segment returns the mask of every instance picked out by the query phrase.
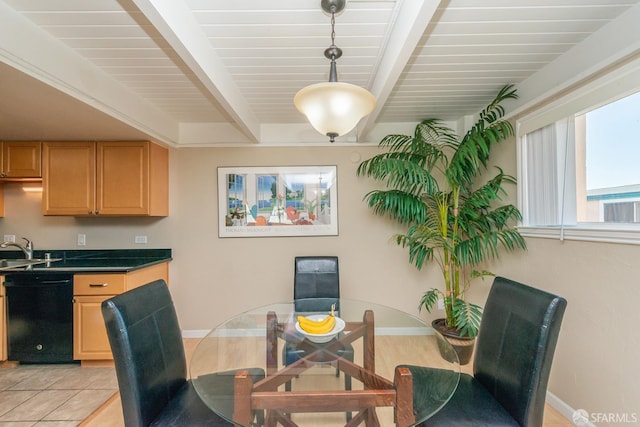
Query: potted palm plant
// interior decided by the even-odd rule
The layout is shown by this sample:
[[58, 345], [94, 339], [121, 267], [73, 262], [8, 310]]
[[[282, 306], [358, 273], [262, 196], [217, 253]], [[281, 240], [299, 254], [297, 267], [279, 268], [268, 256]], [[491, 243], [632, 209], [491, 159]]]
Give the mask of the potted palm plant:
[[[410, 263], [420, 270], [427, 261], [434, 261], [440, 268], [444, 282], [444, 289], [433, 288], [425, 292], [420, 301], [419, 308], [429, 311], [440, 301], [444, 305], [445, 319], [433, 321], [436, 328], [441, 328], [445, 335], [469, 340], [472, 345], [480, 324], [482, 308], [465, 300], [465, 293], [472, 279], [492, 274], [477, 268], [486, 261], [499, 255], [500, 250], [526, 249], [526, 242], [515, 226], [521, 215], [517, 207], [502, 202], [502, 196], [507, 195], [504, 184], [515, 184], [515, 178], [506, 174], [498, 167], [494, 177], [485, 178], [491, 147], [513, 134], [512, 123], [501, 119], [504, 115], [503, 101], [517, 98], [516, 91], [511, 84], [501, 89], [491, 103], [480, 112], [478, 120], [462, 138], [438, 119], [427, 119], [417, 125], [413, 136], [392, 134], [383, 138], [378, 145], [386, 151], [361, 162], [356, 175], [369, 177], [386, 185], [387, 189], [370, 191], [364, 198], [373, 213], [388, 217], [406, 227], [406, 232], [395, 236], [397, 244], [408, 249]], [[464, 354], [459, 354], [462, 363], [468, 363], [473, 347]]]

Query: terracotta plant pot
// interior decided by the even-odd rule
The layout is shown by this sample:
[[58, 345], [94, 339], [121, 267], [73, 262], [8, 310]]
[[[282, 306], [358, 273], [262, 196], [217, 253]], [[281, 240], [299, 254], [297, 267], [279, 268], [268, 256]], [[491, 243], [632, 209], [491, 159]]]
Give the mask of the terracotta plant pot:
[[475, 338], [461, 337], [456, 330], [448, 327], [446, 325], [445, 319], [436, 319], [432, 321], [432, 327], [440, 334], [437, 334], [438, 346], [442, 357], [449, 362], [454, 362], [453, 358], [450, 353], [450, 347], [445, 344], [442, 340], [446, 340], [453, 348], [458, 357], [459, 362], [461, 365], [465, 365], [469, 363], [473, 354], [475, 342]]

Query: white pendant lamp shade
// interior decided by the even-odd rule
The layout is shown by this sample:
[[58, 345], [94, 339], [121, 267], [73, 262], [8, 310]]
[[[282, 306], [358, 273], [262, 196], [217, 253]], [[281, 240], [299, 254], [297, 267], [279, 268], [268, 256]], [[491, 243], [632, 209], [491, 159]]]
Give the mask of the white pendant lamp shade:
[[305, 115], [315, 130], [322, 134], [332, 137], [344, 135], [352, 130], [362, 118], [372, 112], [376, 104], [375, 98], [370, 92], [363, 88], [352, 84], [340, 82], [324, 82], [310, 85], [298, 91], [294, 98], [294, 104], [299, 111]]
[[342, 50], [335, 45], [335, 14], [343, 10], [346, 4], [346, 0], [321, 0], [321, 6], [324, 11], [331, 14], [331, 44], [324, 52], [324, 56], [330, 60], [329, 82], [313, 84], [298, 91], [294, 98], [294, 104], [298, 110], [306, 116], [312, 127], [320, 133], [329, 137], [330, 142], [334, 142], [335, 138], [351, 131], [361, 119], [373, 111], [376, 104], [375, 97], [367, 90], [353, 84], [338, 82], [336, 60], [342, 56]]

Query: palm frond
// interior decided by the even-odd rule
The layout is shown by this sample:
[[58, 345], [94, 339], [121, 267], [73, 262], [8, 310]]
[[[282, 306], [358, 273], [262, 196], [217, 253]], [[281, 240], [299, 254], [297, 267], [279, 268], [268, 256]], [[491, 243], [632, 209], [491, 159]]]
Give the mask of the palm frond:
[[409, 228], [406, 234], [396, 236], [396, 242], [402, 246], [408, 248], [409, 256], [409, 260], [419, 271], [426, 261], [433, 259], [436, 252], [445, 248], [450, 248], [450, 242], [442, 236], [437, 225], [418, 224]]
[[490, 259], [498, 259], [500, 246], [506, 250], [511, 251], [518, 249], [526, 249], [526, 242], [515, 227], [499, 230], [491, 230], [459, 241], [455, 249], [455, 256], [461, 266], [472, 266], [480, 264]]
[[442, 292], [437, 289], [433, 288], [424, 293], [420, 301], [418, 308], [420, 312], [423, 307], [428, 311], [426, 312], [431, 312], [431, 310], [437, 303], [439, 298], [442, 298], [443, 296]]
[[455, 320], [455, 326], [460, 331], [460, 335], [472, 338], [476, 336], [480, 325], [482, 314], [482, 308], [479, 306], [465, 301], [461, 299], [456, 299], [453, 304], [453, 316]]
[[420, 197], [398, 190], [375, 190], [366, 194], [364, 198], [368, 205], [376, 215], [384, 216], [387, 215], [401, 224], [408, 224], [425, 222], [426, 214], [426, 208]]
[[423, 146], [418, 144], [424, 143], [430, 146], [441, 146], [442, 148], [455, 151], [458, 144], [457, 134], [440, 120], [431, 118], [421, 121], [416, 127], [414, 134], [415, 145], [411, 147], [414, 152]]
[[481, 111], [479, 120], [464, 136], [460, 142], [459, 146], [451, 160], [447, 172], [447, 176], [450, 181], [459, 185], [466, 186], [471, 185], [475, 177], [486, 167], [492, 145], [513, 135], [513, 127], [509, 121], [497, 121], [504, 116], [504, 108], [500, 105], [504, 100], [517, 98], [516, 91], [512, 85], [506, 85], [499, 92], [491, 103]]
[[370, 159], [370, 161], [362, 167], [362, 174], [383, 182], [387, 187], [396, 189], [416, 195], [432, 192], [438, 189], [438, 182], [428, 170], [424, 169], [421, 159], [415, 160], [411, 158], [407, 158], [408, 155], [404, 153], [392, 153], [392, 155], [382, 156]]

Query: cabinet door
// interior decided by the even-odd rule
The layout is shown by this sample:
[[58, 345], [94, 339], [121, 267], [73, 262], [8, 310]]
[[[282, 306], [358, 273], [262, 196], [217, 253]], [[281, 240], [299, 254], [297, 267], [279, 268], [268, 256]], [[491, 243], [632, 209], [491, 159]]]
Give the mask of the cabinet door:
[[58, 142], [48, 143], [44, 142], [43, 147], [43, 184], [42, 207], [43, 215], [90, 215], [94, 213], [95, 207], [95, 143], [89, 142]]
[[2, 170], [0, 174], [2, 178], [39, 178], [42, 176], [41, 165], [41, 142], [4, 142], [2, 145]]
[[7, 358], [7, 342], [6, 319], [6, 311], [5, 307], [6, 301], [4, 295], [5, 290], [4, 285], [4, 276], [0, 276], [0, 361], [5, 361]]
[[105, 325], [101, 311], [101, 303], [114, 295], [106, 296], [75, 296], [74, 299], [74, 360], [109, 360], [113, 358], [111, 352]]
[[[6, 330], [5, 297], [0, 293], [0, 361], [5, 361], [7, 358], [7, 334]], [[0, 277], [0, 288], [4, 288], [1, 283], [4, 281], [4, 277]]]
[[129, 143], [119, 142], [98, 142], [97, 147], [96, 215], [149, 215], [149, 142], [133, 142]]
[[5, 205], [4, 198], [4, 184], [2, 183], [0, 183], [0, 218], [3, 217], [4, 217], [4, 213], [5, 209], [4, 210]]
[[7, 339], [5, 311], [5, 298], [0, 295], [0, 361], [5, 361], [7, 358]]

